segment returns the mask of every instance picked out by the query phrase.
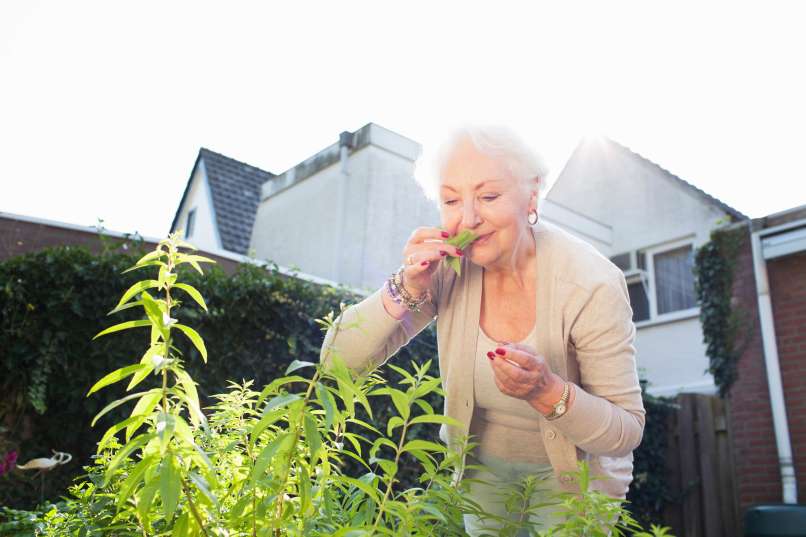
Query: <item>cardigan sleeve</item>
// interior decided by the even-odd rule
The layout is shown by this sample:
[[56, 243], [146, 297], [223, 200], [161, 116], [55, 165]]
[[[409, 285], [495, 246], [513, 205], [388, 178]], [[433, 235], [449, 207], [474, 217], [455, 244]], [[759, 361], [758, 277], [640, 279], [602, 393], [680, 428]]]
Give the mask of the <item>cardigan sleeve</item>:
[[634, 345], [635, 331], [627, 288], [623, 275], [619, 273], [615, 278], [597, 286], [590, 295], [571, 328], [571, 339], [576, 351], [580, 374], [580, 386], [575, 387], [575, 399], [568, 412], [550, 423], [581, 449], [591, 454], [616, 457], [628, 455], [641, 443], [645, 422], [645, 414], [637, 372]]
[[441, 276], [442, 264], [432, 277], [432, 302], [427, 302], [421, 306], [421, 312], [407, 312], [401, 320], [396, 319], [389, 314], [383, 304], [383, 288], [377, 290], [360, 302], [347, 307], [326, 334], [320, 353], [320, 362], [327, 365], [333, 356], [339, 356], [349, 368], [358, 371], [364, 371], [382, 364], [426, 327], [436, 317], [439, 291], [438, 281]]

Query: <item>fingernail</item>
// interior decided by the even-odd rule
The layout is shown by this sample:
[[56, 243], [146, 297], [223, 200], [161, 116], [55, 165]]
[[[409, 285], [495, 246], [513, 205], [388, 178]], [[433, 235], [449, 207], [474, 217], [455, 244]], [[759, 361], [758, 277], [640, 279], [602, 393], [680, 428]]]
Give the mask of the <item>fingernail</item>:
[[441, 234], [442, 237], [445, 238], [449, 238], [450, 236], [451, 235], [447, 232], [446, 231], [442, 231]]
[[503, 356], [507, 353], [506, 352], [503, 348], [500, 347], [495, 350], [495, 352], [499, 355]]
[[492, 352], [487, 351], [487, 357], [491, 360], [493, 360], [495, 358], [495, 354]]
[[447, 254], [447, 252], [445, 251], [440, 251], [440, 255], [442, 256], [446, 256]]
[[464, 253], [461, 249], [457, 248], [457, 255], [462, 256]]
[[426, 260], [421, 263], [421, 266], [425, 266], [429, 265], [429, 261]]

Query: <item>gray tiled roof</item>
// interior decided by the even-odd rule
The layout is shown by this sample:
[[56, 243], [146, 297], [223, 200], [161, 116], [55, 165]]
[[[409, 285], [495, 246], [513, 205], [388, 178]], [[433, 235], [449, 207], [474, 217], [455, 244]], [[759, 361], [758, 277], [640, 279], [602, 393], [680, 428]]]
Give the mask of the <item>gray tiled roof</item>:
[[692, 191], [697, 195], [711, 204], [715, 205], [738, 221], [750, 219], [749, 217], [718, 199], [714, 197], [692, 184], [675, 175], [656, 163], [625, 146], [612, 140], [608, 139], [611, 144], [634, 158], [640, 159], [658, 168], [666, 177]]
[[[201, 148], [194, 169], [203, 161], [210, 189], [217, 226], [223, 249], [245, 255], [249, 248], [257, 208], [260, 201], [261, 187], [263, 183], [275, 175], [205, 148]], [[175, 228], [180, 211], [190, 186], [190, 179], [177, 210], [171, 229]]]

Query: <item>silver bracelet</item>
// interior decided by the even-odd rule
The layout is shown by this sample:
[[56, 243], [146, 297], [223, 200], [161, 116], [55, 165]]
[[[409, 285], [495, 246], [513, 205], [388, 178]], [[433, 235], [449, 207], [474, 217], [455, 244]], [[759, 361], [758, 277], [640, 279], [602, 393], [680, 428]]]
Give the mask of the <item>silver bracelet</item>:
[[430, 299], [430, 291], [427, 291], [417, 298], [413, 297], [405, 288], [402, 281], [402, 273], [405, 266], [401, 266], [398, 270], [390, 276], [385, 285], [388, 293], [395, 302], [402, 305], [411, 311], [420, 312], [420, 306]]

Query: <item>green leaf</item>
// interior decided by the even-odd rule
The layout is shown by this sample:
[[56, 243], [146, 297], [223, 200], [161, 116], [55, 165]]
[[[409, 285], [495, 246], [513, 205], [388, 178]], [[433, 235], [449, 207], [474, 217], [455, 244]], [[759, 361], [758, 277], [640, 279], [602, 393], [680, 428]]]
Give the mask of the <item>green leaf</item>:
[[123, 274], [136, 270], [150, 266], [162, 266], [166, 264], [161, 261], [150, 261], [137, 265], [135, 265], [121, 272]]
[[145, 445], [150, 440], [156, 436], [152, 434], [144, 434], [134, 438], [121, 448], [118, 452], [110, 461], [106, 468], [103, 483], [103, 487], [108, 486], [109, 482], [117, 469], [123, 461], [127, 459], [131, 453]]
[[181, 480], [178, 470], [175, 465], [173, 456], [169, 454], [167, 458], [163, 460], [160, 476], [160, 493], [163, 504], [163, 510], [167, 521], [171, 520], [176, 509], [178, 503]]
[[127, 392], [137, 385], [149, 375], [153, 371], [154, 367], [151, 357], [160, 350], [160, 345], [155, 346], [151, 346], [144, 354], [141, 358], [140, 364], [148, 367], [135, 373], [126, 389]]
[[147, 320], [137, 320], [133, 321], [129, 321], [117, 324], [106, 329], [102, 331], [97, 334], [92, 338], [93, 340], [103, 335], [124, 330], [131, 328], [151, 326], [151, 321]]
[[116, 370], [100, 379], [89, 391], [86, 396], [88, 396], [106, 386], [113, 384], [139, 371], [147, 368], [147, 365], [139, 364], [124, 367]]
[[305, 437], [311, 453], [311, 457], [310, 464], [311, 468], [315, 467], [319, 456], [319, 452], [322, 446], [322, 440], [315, 421], [311, 416], [306, 414], [304, 417], [303, 422]]
[[316, 366], [316, 364], [311, 362], [306, 361], [294, 360], [288, 367], [285, 372], [285, 375], [289, 375], [292, 372], [302, 368]]
[[404, 420], [399, 416], [394, 416], [389, 419], [387, 426], [387, 436], [392, 436], [392, 432], [393, 432], [395, 428], [402, 426], [404, 424]]
[[129, 424], [134, 423], [141, 418], [143, 418], [146, 416], [130, 416], [130, 417], [110, 427], [105, 433], [102, 438], [98, 443], [97, 453], [99, 454], [103, 450], [110, 439], [121, 430], [128, 426]]
[[135, 406], [130, 416], [143, 416], [140, 420], [132, 423], [127, 426], [125, 436], [126, 441], [128, 441], [134, 433], [142, 424], [145, 420], [153, 411], [162, 397], [162, 392], [158, 389], [154, 389], [151, 393], [147, 393], [141, 397]]
[[145, 311], [152, 324], [160, 329], [163, 335], [163, 338], [167, 340], [167, 333], [163, 324], [163, 311], [160, 307], [159, 303], [147, 292], [143, 292], [141, 295], [141, 299]]
[[138, 495], [137, 504], [137, 511], [142, 521], [143, 520], [149, 520], [149, 514], [153, 500], [159, 488], [159, 483], [157, 479], [153, 479], [145, 485]]
[[354, 486], [363, 492], [378, 504], [380, 499], [377, 489], [373, 487], [362, 481], [342, 475], [343, 476], [337, 476], [338, 480]]
[[147, 262], [159, 259], [160, 257], [168, 255], [166, 251], [159, 249], [153, 251], [146, 254], [142, 257], [136, 262], [135, 266], [143, 266]]
[[121, 306], [127, 302], [133, 297], [139, 293], [147, 289], [159, 287], [159, 282], [156, 280], [143, 280], [132, 285], [124, 294], [117, 305], [116, 308]]
[[323, 407], [325, 411], [326, 420], [326, 427], [329, 431], [333, 424], [336, 411], [336, 403], [331, 393], [324, 385], [317, 383], [315, 388], [318, 401]]
[[[460, 249], [464, 249], [478, 238], [472, 231], [465, 229], [460, 233], [446, 240], [445, 242]], [[461, 259], [449, 251], [445, 259], [446, 262], [460, 277], [461, 273]]]
[[410, 441], [405, 444], [401, 452], [404, 452], [414, 450], [432, 451], [443, 452], [446, 448], [443, 446], [434, 442], [419, 439], [415, 439]]
[[[189, 401], [193, 402], [193, 407], [197, 409], [200, 408], [198, 393], [194, 382], [187, 372], [181, 369], [176, 369], [175, 372], [183, 389]], [[198, 414], [195, 412], [190, 412], [190, 419], [194, 426], [199, 426], [199, 421]]]
[[130, 400], [141, 397], [141, 396], [152, 393], [160, 393], [162, 392], [157, 388], [144, 392], [140, 392], [126, 396], [111, 403], [105, 407], [96, 415], [91, 423], [91, 426], [94, 426], [98, 419], [105, 414], [111, 410]]
[[206, 311], [208, 311], [208, 308], [202, 296], [198, 290], [191, 286], [187, 284], [179, 283], [174, 283], [173, 287], [181, 289], [186, 292]]
[[138, 301], [130, 302], [123, 305], [115, 308], [107, 313], [107, 315], [111, 315], [120, 311], [133, 308], [135, 307], [142, 306], [142, 301]]
[[278, 451], [283, 451], [289, 448], [294, 439], [291, 433], [286, 432], [280, 434], [271, 441], [267, 446], [263, 448], [261, 452], [256, 459], [255, 464], [251, 473], [248, 485], [250, 488], [254, 486], [256, 481], [264, 474], [270, 462]]
[[163, 454], [167, 448], [176, 428], [176, 421], [175, 416], [161, 412], [158, 415], [156, 425], [156, 429], [160, 442], [162, 450]]
[[431, 415], [424, 415], [418, 416], [410, 420], [409, 424], [411, 425], [421, 423], [443, 424], [455, 427], [462, 428], [462, 423], [456, 419], [443, 415], [433, 414]]
[[117, 497], [118, 508], [129, 499], [136, 488], [143, 480], [145, 473], [152, 464], [158, 462], [158, 457], [153, 455], [144, 458], [131, 469], [128, 476], [121, 485]]
[[203, 340], [199, 334], [193, 329], [185, 325], [179, 324], [175, 324], [174, 327], [178, 329], [184, 333], [192, 342], [199, 351], [205, 363], [207, 362], [207, 351]]

